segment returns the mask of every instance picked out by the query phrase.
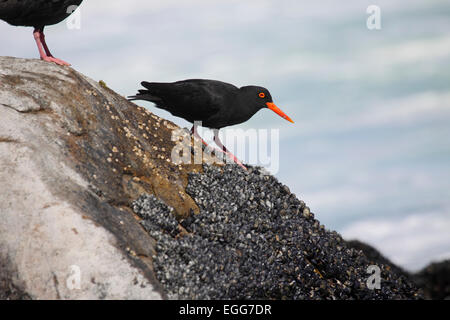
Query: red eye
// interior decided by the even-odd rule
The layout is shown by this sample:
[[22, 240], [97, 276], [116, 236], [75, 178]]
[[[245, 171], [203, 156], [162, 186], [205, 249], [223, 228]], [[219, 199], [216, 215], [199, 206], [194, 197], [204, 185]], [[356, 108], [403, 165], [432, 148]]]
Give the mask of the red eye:
[[265, 93], [261, 92], [260, 94], [259, 92], [259, 97], [261, 98], [265, 98], [266, 94], [265, 96]]

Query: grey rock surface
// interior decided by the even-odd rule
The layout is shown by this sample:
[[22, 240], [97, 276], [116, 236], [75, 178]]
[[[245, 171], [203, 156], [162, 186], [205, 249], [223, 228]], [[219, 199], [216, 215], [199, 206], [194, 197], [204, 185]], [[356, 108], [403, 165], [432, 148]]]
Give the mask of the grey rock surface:
[[180, 215], [197, 208], [192, 199], [186, 195], [182, 200], [187, 174], [183, 169], [165, 162], [167, 155], [152, 148], [163, 144], [170, 150], [171, 132], [176, 126], [129, 102], [109, 89], [69, 68], [37, 60], [0, 57], [0, 294], [0, 298], [63, 299], [160, 299], [166, 297], [154, 274], [151, 257], [154, 252], [154, 240], [141, 228], [129, 205], [142, 192], [156, 192], [158, 196], [177, 208]]

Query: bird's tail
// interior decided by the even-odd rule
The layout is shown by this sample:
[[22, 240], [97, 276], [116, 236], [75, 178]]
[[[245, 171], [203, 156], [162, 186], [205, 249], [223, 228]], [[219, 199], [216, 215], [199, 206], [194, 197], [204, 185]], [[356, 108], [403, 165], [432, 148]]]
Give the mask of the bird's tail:
[[155, 93], [153, 93], [152, 87], [152, 83], [147, 82], [143, 81], [145, 82], [141, 82], [141, 85], [145, 87], [147, 89], [140, 89], [136, 95], [127, 97], [129, 101], [140, 100], [144, 100], [152, 102], [158, 105], [162, 102], [162, 99], [158, 97]]
[[138, 90], [138, 92], [136, 95], [132, 96], [128, 96], [127, 98], [129, 101], [140, 100], [145, 100], [153, 102], [157, 102], [161, 100], [159, 98], [152, 95], [151, 94], [148, 90]]

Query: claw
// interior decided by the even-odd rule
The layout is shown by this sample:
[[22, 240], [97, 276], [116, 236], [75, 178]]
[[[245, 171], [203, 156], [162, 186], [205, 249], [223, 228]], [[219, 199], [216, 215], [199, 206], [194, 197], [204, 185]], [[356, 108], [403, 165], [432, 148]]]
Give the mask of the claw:
[[68, 66], [70, 66], [70, 64], [60, 59], [52, 57], [53, 56], [41, 56], [41, 60], [43, 60], [49, 62], [53, 62], [59, 65]]
[[43, 29], [35, 29], [33, 33], [39, 52], [41, 60], [45, 60], [44, 61], [56, 63], [56, 64], [66, 66], [70, 66], [70, 64], [60, 59], [56, 58], [51, 54], [45, 41], [45, 36], [43, 32]]

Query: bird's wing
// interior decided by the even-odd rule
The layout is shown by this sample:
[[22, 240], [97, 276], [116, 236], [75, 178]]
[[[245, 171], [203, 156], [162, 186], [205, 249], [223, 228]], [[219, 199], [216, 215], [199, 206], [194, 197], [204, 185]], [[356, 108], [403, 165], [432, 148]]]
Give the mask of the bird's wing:
[[50, 1], [36, 0], [0, 0], [0, 18], [14, 25], [19, 25], [39, 27], [41, 28], [45, 26], [57, 23], [69, 16], [71, 12], [70, 10], [72, 5], [79, 6], [83, 0], [54, 0]]
[[224, 93], [239, 89], [229, 84], [218, 81], [210, 80], [193, 79], [169, 83], [153, 83], [143, 82], [142, 85], [147, 88], [150, 94], [161, 99], [163, 103], [156, 103], [160, 107], [167, 110], [176, 116], [182, 117], [190, 121], [201, 120], [205, 121], [217, 113], [226, 102], [224, 101], [225, 97]]
[[20, 15], [21, 10], [23, 10], [24, 6], [25, 5], [18, 0], [8, 0], [4, 1], [0, 1], [0, 19], [9, 20], [7, 19], [14, 18]]

